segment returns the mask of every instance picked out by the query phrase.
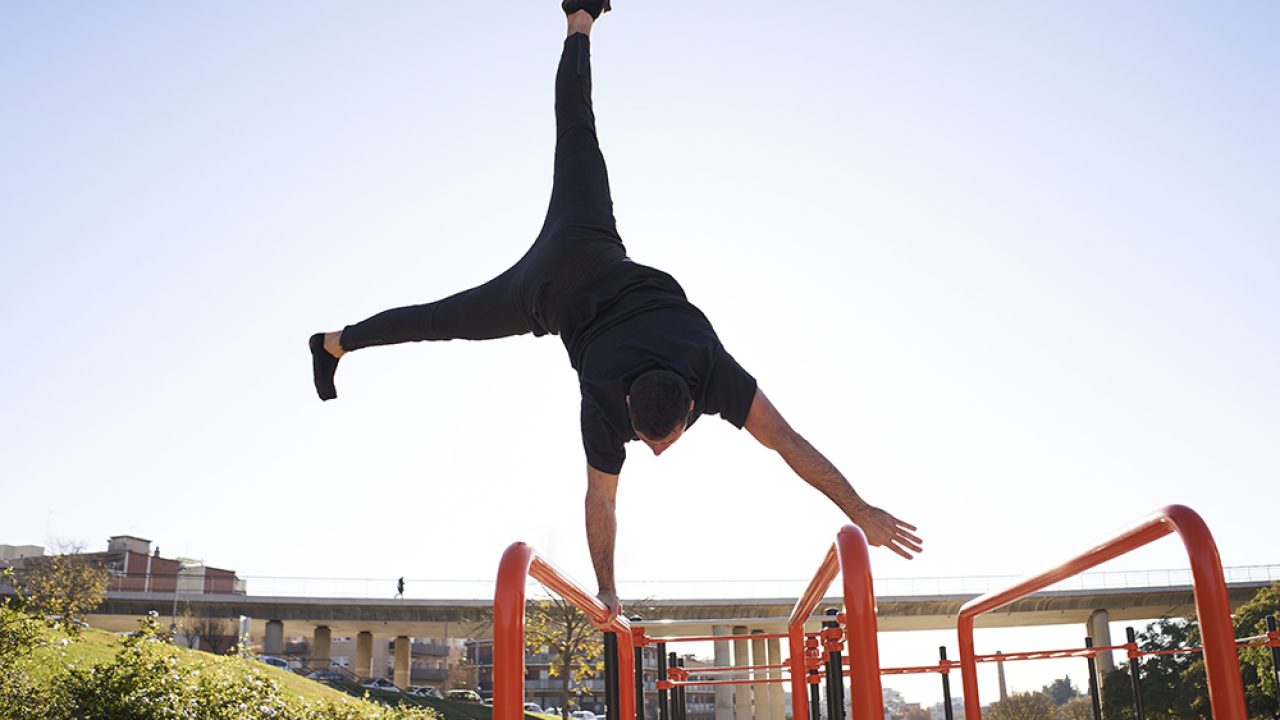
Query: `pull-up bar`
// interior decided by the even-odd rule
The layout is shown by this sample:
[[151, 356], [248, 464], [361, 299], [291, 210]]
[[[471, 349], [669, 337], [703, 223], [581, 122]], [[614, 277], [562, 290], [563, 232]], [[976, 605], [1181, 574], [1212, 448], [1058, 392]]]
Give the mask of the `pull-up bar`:
[[[506, 550], [500, 564], [494, 597], [494, 720], [523, 720], [524, 684], [524, 656], [525, 586], [528, 577], [532, 577], [583, 611], [594, 625], [616, 636], [618, 645], [618, 676], [630, 679], [634, 674], [633, 638], [630, 623], [625, 617], [611, 615], [609, 611], [596, 597], [536, 553], [534, 549], [522, 542], [516, 542]], [[634, 720], [636, 716], [635, 686], [624, 680], [618, 687], [618, 719]]]
[[1190, 561], [1197, 614], [1202, 634], [1209, 693], [1213, 716], [1219, 720], [1245, 720], [1247, 714], [1230, 612], [1230, 603], [1215, 542], [1203, 519], [1191, 509], [1181, 505], [1171, 505], [1161, 509], [1109, 539], [1052, 569], [969, 601], [961, 609], [957, 623], [966, 720], [981, 720], [973, 635], [975, 618], [1175, 532], [1180, 536]]

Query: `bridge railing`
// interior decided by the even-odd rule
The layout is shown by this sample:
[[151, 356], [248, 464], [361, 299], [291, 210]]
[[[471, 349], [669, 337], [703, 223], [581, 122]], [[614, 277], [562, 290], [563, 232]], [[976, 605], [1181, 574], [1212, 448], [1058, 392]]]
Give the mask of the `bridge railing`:
[[618, 677], [625, 680], [618, 684], [617, 718], [632, 720], [636, 717], [636, 698], [634, 685], [626, 680], [634, 676], [634, 652], [631, 625], [624, 616], [611, 616], [609, 611], [596, 597], [536, 553], [533, 548], [518, 541], [506, 550], [500, 564], [494, 595], [494, 663], [493, 668], [494, 720], [523, 720], [525, 668], [524, 634], [526, 595], [526, 585], [531, 577], [582, 610], [593, 624], [604, 631], [613, 633], [617, 641]]
[[[231, 594], [273, 597], [388, 599], [397, 594], [397, 578], [357, 578], [282, 576], [238, 576], [234, 588], [228, 592], [225, 586], [201, 585], [198, 578], [183, 578], [175, 589], [174, 573], [133, 573], [113, 575], [107, 592], [150, 592], [158, 594]], [[621, 597], [656, 597], [674, 601], [697, 598], [768, 599], [795, 597], [808, 581], [799, 579], [744, 580], [727, 579], [721, 580], [649, 580], [618, 583]], [[881, 598], [979, 595], [1007, 586], [1021, 578], [1015, 575], [991, 575], [985, 576], [877, 577], [876, 586]], [[1082, 573], [1044, 588], [1043, 592], [1174, 588], [1192, 586], [1192, 577], [1188, 568], [1093, 572]], [[488, 600], [493, 580], [426, 578], [405, 578], [405, 599], [459, 600]], [[1224, 567], [1224, 578], [1228, 584], [1246, 583], [1269, 584], [1280, 581], [1280, 564]], [[528, 592], [535, 596], [544, 591], [532, 580]], [[0, 581], [0, 595], [11, 591]]]
[[1056, 567], [969, 601], [961, 609], [957, 623], [966, 720], [981, 720], [974, 642], [974, 621], [978, 617], [1086, 570], [1148, 544], [1175, 531], [1181, 538], [1189, 559], [1198, 618], [1203, 640], [1203, 653], [1213, 716], [1221, 720], [1246, 720], [1246, 709], [1231, 617], [1231, 609], [1222, 567], [1214, 539], [1200, 516], [1186, 506], [1172, 505], [1161, 509], [1105, 541]]

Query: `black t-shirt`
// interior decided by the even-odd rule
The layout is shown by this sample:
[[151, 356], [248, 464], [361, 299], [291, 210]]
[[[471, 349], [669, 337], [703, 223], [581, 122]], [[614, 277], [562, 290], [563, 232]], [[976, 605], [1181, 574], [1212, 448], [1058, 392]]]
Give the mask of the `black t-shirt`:
[[584, 449], [591, 468], [618, 475], [625, 460], [625, 442], [637, 439], [630, 422], [625, 399], [634, 378], [652, 369], [668, 369], [685, 379], [695, 404], [690, 423], [703, 414], [718, 415], [740, 429], [744, 425], [756, 391], [756, 382], [723, 347], [705, 315], [688, 301], [682, 288], [669, 274], [626, 260], [608, 266], [582, 288], [566, 311], [560, 332], [572, 364], [578, 373], [582, 398], [581, 427]]

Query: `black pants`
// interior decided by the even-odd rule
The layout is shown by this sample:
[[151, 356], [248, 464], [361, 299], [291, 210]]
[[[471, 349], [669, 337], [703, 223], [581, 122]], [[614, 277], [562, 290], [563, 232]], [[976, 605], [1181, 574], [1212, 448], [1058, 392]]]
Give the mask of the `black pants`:
[[491, 281], [435, 302], [387, 310], [343, 330], [340, 343], [345, 350], [415, 341], [431, 341], [457, 339], [482, 340], [533, 333], [539, 335], [559, 333], [562, 312], [581, 286], [606, 266], [627, 258], [616, 228], [605, 162], [599, 146], [591, 97], [590, 45], [588, 35], [577, 33], [566, 39], [555, 82], [555, 107], [557, 131], [553, 189], [546, 220], [532, 247], [516, 264]]

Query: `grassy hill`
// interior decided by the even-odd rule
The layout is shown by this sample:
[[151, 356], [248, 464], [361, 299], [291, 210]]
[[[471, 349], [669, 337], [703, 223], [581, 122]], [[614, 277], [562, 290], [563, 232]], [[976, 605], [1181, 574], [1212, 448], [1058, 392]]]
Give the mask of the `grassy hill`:
[[[5, 610], [0, 619], [0, 719], [11, 720], [242, 720], [265, 718], [288, 720], [492, 720], [492, 708], [476, 704], [420, 697], [363, 688], [352, 682], [331, 687], [248, 658], [219, 656], [174, 646], [164, 641], [158, 624], [151, 618], [141, 619], [139, 632], [127, 637], [87, 627], [74, 636], [44, 627], [40, 622]], [[549, 720], [548, 716], [525, 715], [528, 720]]]

